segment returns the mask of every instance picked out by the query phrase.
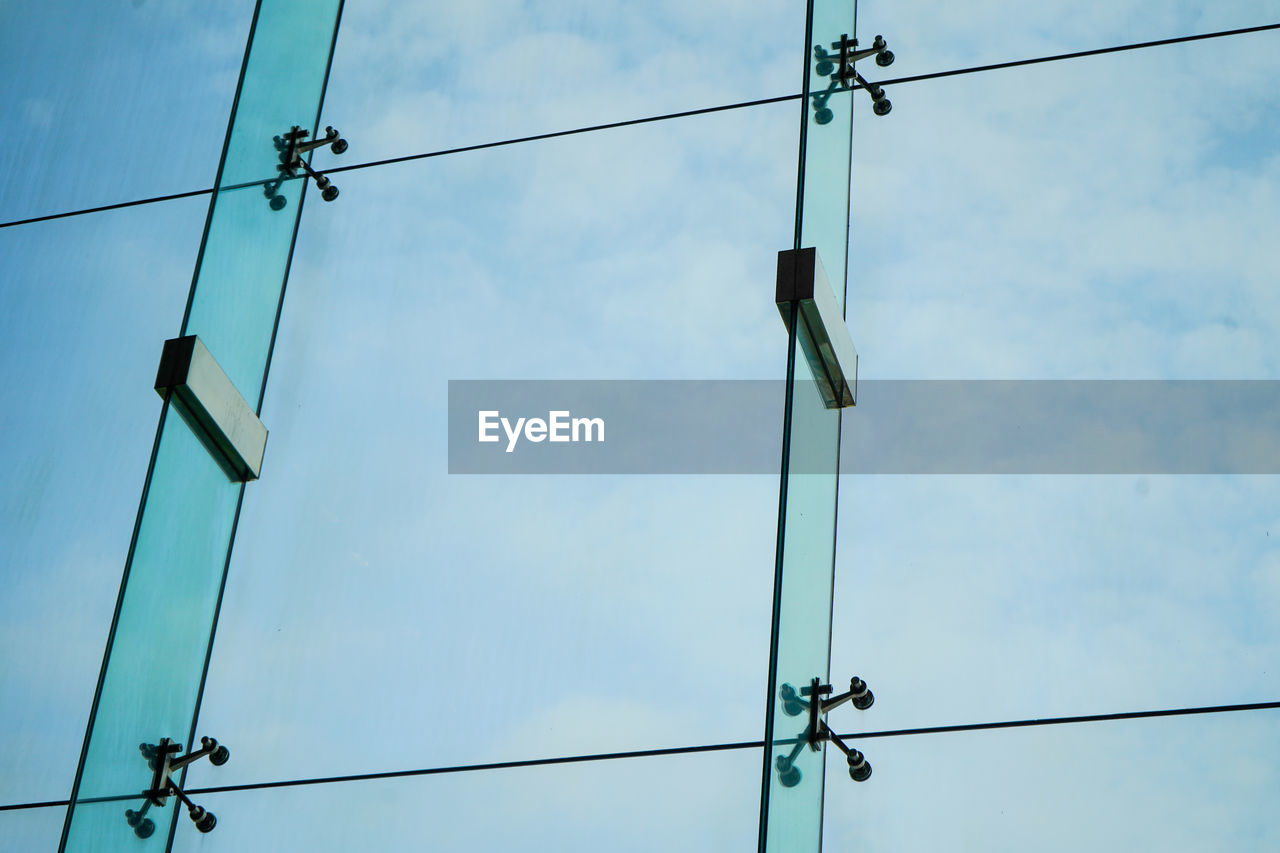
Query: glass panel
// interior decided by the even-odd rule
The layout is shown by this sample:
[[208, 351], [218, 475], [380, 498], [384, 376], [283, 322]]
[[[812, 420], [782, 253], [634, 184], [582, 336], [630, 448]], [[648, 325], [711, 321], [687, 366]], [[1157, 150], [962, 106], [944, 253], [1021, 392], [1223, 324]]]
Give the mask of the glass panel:
[[619, 4], [566, 0], [523, 4], [504, 2], [461, 4], [437, 0], [409, 4], [383, 1], [351, 3], [345, 11], [325, 113], [325, 122], [351, 131], [352, 155], [362, 162], [693, 109], [798, 93], [795, 50], [804, 36], [804, 19], [791, 1], [769, 0], [747, 4], [658, 2]]
[[[231, 481], [192, 432], [167, 406], [143, 515], [129, 561], [125, 587], [110, 642], [110, 653], [94, 708], [67, 839], [67, 849], [127, 849], [143, 846], [126, 823], [121, 802], [86, 803], [94, 798], [131, 794], [148, 789], [152, 774], [138, 744], [154, 744], [165, 737], [184, 744], [195, 705], [221, 580], [223, 563], [242, 485]], [[170, 811], [153, 809], [150, 815], [159, 829], [146, 843], [147, 849], [163, 849]]]
[[1275, 849], [1280, 843], [1280, 828], [1274, 819], [1274, 796], [1280, 777], [1273, 757], [1280, 742], [1280, 711], [1263, 711], [864, 740], [857, 742], [875, 769], [865, 784], [852, 782], [839, 761], [830, 764], [824, 839], [828, 849], [879, 851], [970, 849], [1064, 853], [1082, 850], [1238, 851]]
[[[791, 233], [796, 104], [785, 104], [345, 174], [337, 203], [307, 208], [262, 418], [272, 431], [263, 477], [247, 494], [199, 728], [227, 742], [234, 758], [206, 778], [224, 784], [403, 768], [758, 739], [777, 513], [777, 476], [451, 476], [447, 474], [447, 380], [479, 378], [781, 378], [787, 336], [772, 301], [778, 241]], [[462, 708], [482, 739], [457, 735]]]
[[[257, 407], [300, 209], [303, 179], [285, 180], [274, 193], [261, 183], [277, 177], [280, 153], [273, 140], [297, 126], [314, 132], [341, 0], [271, 0], [260, 5], [255, 30], [255, 44], [247, 61], [233, 125], [218, 183], [221, 189], [214, 201], [183, 334], [198, 334], [251, 406]], [[267, 199], [274, 194], [285, 200], [284, 207]]]
[[[125, 825], [119, 801], [93, 802], [146, 789], [151, 785], [151, 772], [140, 750], [167, 738], [179, 745], [189, 741], [242, 487], [230, 481], [192, 431], [168, 415], [177, 410], [165, 408], [65, 830], [65, 849], [135, 845], [136, 819]], [[263, 380], [284, 275], [300, 206], [301, 182], [295, 180], [283, 197], [293, 204], [293, 215], [265, 221], [279, 211], [257, 187], [241, 190], [229, 209], [220, 193], [211, 209], [184, 332], [201, 334], [215, 357], [253, 406]], [[219, 184], [247, 173], [240, 171], [250, 158], [269, 176], [277, 156], [270, 136], [251, 141], [284, 109], [317, 114], [336, 21], [337, 1], [326, 9], [293, 0], [260, 3]], [[136, 831], [149, 847], [163, 846], [173, 814], [166, 809], [150, 809], [155, 833]], [[244, 197], [252, 193], [265, 216], [252, 230], [246, 228]], [[245, 295], [256, 290], [269, 295], [255, 301]], [[228, 269], [241, 273], [228, 283]]]
[[[1275, 295], [1275, 253], [1267, 236], [1280, 226], [1275, 149], [1277, 38], [1272, 34], [1148, 50], [989, 74], [975, 100], [973, 77], [917, 84], [909, 107], [897, 96], [892, 116], [861, 135], [854, 178], [857, 192], [878, 198], [878, 210], [854, 210], [854, 248], [865, 275], [851, 297], [850, 319], [863, 356], [863, 377], [1045, 379], [1279, 379], [1280, 302]], [[877, 729], [1276, 699], [1270, 667], [1280, 649], [1276, 580], [1279, 480], [1259, 476], [855, 477], [842, 518], [833, 665], [866, 678], [878, 697], [875, 709], [849, 725]], [[1123, 447], [1129, 436], [1100, 428], [1096, 442], [1110, 452]], [[868, 394], [847, 421], [849, 430], [876, 403]]]
[[852, 242], [859, 272], [849, 319], [866, 378], [991, 379], [1271, 379], [1280, 377], [1280, 358], [1272, 345], [1280, 328], [1274, 287], [1275, 257], [1263, 240], [1280, 218], [1274, 187], [1280, 172], [1275, 153], [1277, 95], [1272, 82], [1280, 71], [1277, 35], [1261, 35], [1146, 50], [922, 83], [899, 90], [891, 116], [861, 125], [855, 156], [854, 193], [875, 203], [853, 207]]
[[[860, 7], [864, 34], [883, 33], [902, 62], [882, 79], [998, 62], [1268, 24], [1280, 22], [1280, 3], [1275, 0], [1230, 0], [1209, 4], [1147, 3], [1136, 0], [1120, 0], [1081, 14], [1080, 5], [1060, 0], [1026, 4], [1012, 0], [984, 5], [980, 11], [956, 5], [941, 7], [927, 0], [863, 0]], [[969, 81], [963, 104], [985, 99], [986, 76]], [[909, 93], [925, 83], [902, 89], [903, 104], [915, 97]], [[1270, 35], [1251, 36], [1266, 45]], [[1097, 91], [1081, 83], [1080, 92]]]
[[[766, 751], [761, 810], [760, 850], [817, 850], [821, 847], [822, 771], [825, 752], [807, 745], [813, 722], [782, 698], [790, 690], [793, 699], [817, 680], [827, 683], [831, 633], [831, 609], [841, 410], [827, 408], [811, 373], [818, 349], [792, 303], [789, 370], [780, 518], [765, 741], [773, 746]], [[802, 108], [800, 195], [794, 232], [797, 248], [814, 246], [839, 303], [844, 304], [853, 94], [839, 76], [850, 69], [824, 59], [854, 35], [855, 7], [853, 0], [818, 0], [811, 4], [805, 78], [806, 98]]]
[[249, 849], [302, 849], [319, 853], [366, 849], [383, 851], [454, 850], [483, 851], [529, 850], [596, 851], [602, 849], [643, 853], [664, 849], [749, 850], [756, 829], [751, 819], [758, 796], [758, 749], [460, 773], [193, 796], [217, 816], [216, 830], [203, 836], [188, 825], [178, 825], [174, 851], [235, 851]]
[[[781, 553], [776, 657], [770, 739], [774, 744], [769, 772], [767, 847], [776, 850], [818, 850], [821, 829], [823, 753], [787, 741], [808, 738], [808, 712], [790, 716], [781, 697], [786, 684], [799, 693], [816, 677], [827, 683], [831, 628], [831, 605], [836, 509], [839, 410], [827, 409], [814, 381], [798, 376], [791, 410], [785, 520]], [[797, 358], [796, 373], [810, 370]]]
[[55, 848], [58, 842], [65, 812], [64, 807], [44, 807], [6, 811], [0, 811], [0, 836], [10, 850], [46, 850]]
[[[845, 295], [850, 202], [849, 185], [853, 108], [865, 109], [871, 101], [865, 93], [850, 90], [836, 79], [840, 71], [839, 62], [832, 62], [830, 71], [814, 53], [820, 47], [827, 55], [837, 55], [841, 36], [854, 37], [855, 3], [851, 0], [817, 0], [812, 4], [813, 26], [810, 42], [808, 89], [810, 100], [804, 111], [805, 135], [802, 156], [802, 208], [797, 215], [798, 247], [815, 247], [840, 305], [844, 305]], [[866, 60], [855, 68], [864, 73], [871, 61]]]
[[1280, 484], [1275, 477], [860, 477], [845, 481], [841, 534], [852, 542], [840, 552], [845, 570], [838, 585], [833, 661], [838, 675], [857, 673], [869, 680], [877, 703], [866, 715], [841, 717], [847, 726], [863, 730], [1276, 700], [1272, 663], [1280, 652], [1280, 566], [1275, 543]]
[[211, 187], [254, 5], [251, 0], [211, 4], [192, 2], [83, 3], [76, 0], [51, 0], [37, 4], [4, 3], [0, 42], [0, 178], [0, 222]]
[[0, 256], [6, 260], [0, 298], [0, 486], [0, 682], [0, 803], [41, 802], [68, 797], [134, 520], [161, 401], [152, 389], [161, 342], [176, 330], [189, 280], [192, 249], [197, 243], [208, 203], [192, 199], [0, 230]]

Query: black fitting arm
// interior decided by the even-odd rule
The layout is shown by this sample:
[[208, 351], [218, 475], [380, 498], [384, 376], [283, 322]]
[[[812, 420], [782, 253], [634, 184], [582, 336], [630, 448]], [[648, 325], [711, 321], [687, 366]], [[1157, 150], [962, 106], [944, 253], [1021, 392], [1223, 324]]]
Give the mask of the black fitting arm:
[[174, 757], [181, 749], [181, 745], [168, 738], [163, 738], [156, 744], [142, 743], [139, 748], [153, 773], [151, 787], [143, 792], [144, 802], [140, 810], [126, 809], [125, 816], [128, 824], [139, 838], [146, 838], [155, 832], [155, 822], [145, 814], [153, 806], [164, 808], [169, 796], [175, 796], [188, 807], [189, 815], [199, 832], [208, 833], [216, 824], [216, 817], [190, 800], [174, 779], [175, 774], [196, 760], [207, 756], [212, 764], [219, 766], [229, 761], [230, 751], [213, 738], [201, 737], [201, 748], [181, 757]]
[[327, 127], [325, 136], [303, 142], [310, 132], [293, 125], [291, 130], [282, 135], [273, 137], [274, 146], [279, 153], [278, 178], [264, 183], [264, 193], [272, 210], [281, 211], [287, 204], [287, 199], [279, 192], [284, 179], [297, 177], [297, 171], [301, 169], [314, 180], [323, 200], [332, 201], [338, 197], [339, 191], [326, 176], [316, 171], [303, 159], [303, 155], [328, 144], [335, 155], [347, 151], [348, 144], [332, 126]]
[[829, 740], [845, 754], [849, 768], [850, 775], [856, 781], [865, 781], [872, 774], [872, 768], [862, 752], [845, 744], [843, 740], [828, 728], [825, 721], [822, 725], [823, 730], [821, 734], [822, 738]]
[[822, 710], [824, 714], [845, 702], [850, 701], [860, 710], [865, 710], [873, 704], [874, 696], [863, 680], [855, 676], [850, 680], [850, 690], [823, 702]]
[[804, 731], [800, 732], [790, 752], [777, 754], [775, 761], [780, 783], [786, 787], [793, 787], [801, 781], [801, 770], [795, 766], [796, 759], [806, 745], [814, 751], [819, 751], [823, 741], [830, 740], [846, 755], [851, 777], [856, 781], [865, 781], [871, 774], [871, 766], [859, 750], [851, 748], [833, 733], [823, 717], [829, 711], [847, 702], [862, 711], [872, 706], [874, 697], [866, 682], [854, 675], [850, 681], [850, 690], [832, 697], [833, 687], [829, 684], [822, 684], [820, 678], [814, 677], [809, 684], [798, 691], [789, 683], [782, 684], [779, 691], [784, 713], [790, 716], [797, 716], [808, 711], [809, 722]]
[[828, 76], [831, 80], [826, 90], [810, 93], [813, 103], [815, 123], [826, 124], [833, 120], [834, 114], [827, 106], [827, 101], [834, 92], [852, 89], [855, 84], [868, 90], [873, 100], [873, 112], [879, 116], [887, 115], [893, 107], [885, 95], [883, 88], [866, 80], [854, 67], [856, 61], [874, 55], [878, 67], [889, 67], [896, 58], [881, 35], [875, 37], [872, 47], [856, 51], [858, 41], [843, 33], [839, 40], [831, 43], [830, 53], [821, 45], [814, 45], [814, 57], [817, 63], [816, 71], [819, 76]]

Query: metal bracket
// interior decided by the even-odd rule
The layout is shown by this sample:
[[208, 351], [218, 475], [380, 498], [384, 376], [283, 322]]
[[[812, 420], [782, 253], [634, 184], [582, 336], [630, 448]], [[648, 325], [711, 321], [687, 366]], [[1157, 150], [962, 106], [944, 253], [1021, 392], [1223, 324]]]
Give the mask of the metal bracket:
[[298, 177], [299, 168], [314, 180], [323, 200], [328, 202], [338, 198], [339, 190], [324, 175], [312, 169], [302, 156], [317, 148], [328, 145], [336, 156], [347, 150], [348, 144], [332, 126], [326, 127], [326, 135], [309, 141], [305, 141], [310, 132], [295, 125], [283, 135], [273, 137], [274, 146], [279, 153], [278, 177], [264, 185], [264, 193], [272, 210], [280, 211], [287, 205], [287, 200], [279, 191], [285, 179]]
[[869, 92], [873, 102], [873, 112], [878, 116], [887, 115], [893, 107], [881, 86], [868, 82], [854, 67], [855, 62], [875, 54], [878, 67], [889, 67], [895, 59], [882, 36], [877, 35], [871, 48], [856, 50], [858, 41], [843, 33], [839, 40], [831, 43], [830, 48], [835, 53], [830, 53], [821, 45], [814, 45], [815, 70], [819, 77], [830, 77], [827, 89], [810, 95], [815, 113], [814, 119], [817, 124], [823, 125], [833, 121], [834, 113], [826, 106], [829, 99], [836, 91], [847, 91], [856, 84]]
[[851, 679], [849, 691], [827, 699], [821, 698], [832, 694], [833, 689], [831, 684], [822, 684], [818, 677], [814, 677], [810, 684], [797, 691], [791, 684], [785, 683], [779, 688], [784, 713], [790, 716], [797, 716], [808, 711], [809, 722], [804, 731], [800, 732], [790, 753], [778, 755], [774, 763], [783, 787], [793, 787], [801, 782], [801, 772], [794, 762], [806, 744], [812, 751], [819, 751], [822, 741], [831, 741], [846, 755], [850, 775], [856, 781], [865, 781], [871, 774], [872, 768], [860, 751], [849, 746], [833, 732], [823, 718], [829, 711], [849, 701], [861, 711], [870, 708], [874, 701], [874, 696], [864, 681], [856, 676]]
[[856, 405], [858, 355], [816, 248], [779, 251], [775, 302], [785, 324], [790, 332], [792, 302], [798, 303], [797, 316], [807, 334], [797, 332], [826, 406], [831, 409]]
[[192, 802], [173, 779], [173, 774], [196, 760], [208, 756], [211, 763], [218, 767], [229, 761], [230, 751], [212, 738], [202, 737], [200, 749], [178, 758], [173, 757], [181, 750], [181, 745], [168, 738], [163, 738], [156, 744], [141, 743], [139, 749], [153, 772], [151, 787], [143, 792], [144, 802], [139, 810], [127, 809], [125, 813], [126, 821], [140, 839], [150, 837], [155, 831], [155, 822], [145, 815], [152, 806], [163, 808], [169, 796], [177, 796], [188, 808], [189, 816], [200, 832], [209, 833], [216, 825], [216, 816]]
[[179, 413], [231, 478], [241, 482], [257, 479], [260, 473], [268, 431], [197, 335], [166, 340], [154, 388], [162, 397], [169, 395]]

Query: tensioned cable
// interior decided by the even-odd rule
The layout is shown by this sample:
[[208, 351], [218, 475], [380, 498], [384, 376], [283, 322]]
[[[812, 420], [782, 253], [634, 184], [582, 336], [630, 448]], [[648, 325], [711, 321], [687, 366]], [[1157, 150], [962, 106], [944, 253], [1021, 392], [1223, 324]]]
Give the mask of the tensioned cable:
[[[230, 792], [447, 774], [475, 771], [511, 769], [613, 760], [728, 751], [763, 747], [765, 742], [759, 740], [727, 743], [579, 755], [357, 774], [186, 789], [188, 795]], [[875, 738], [1056, 725], [1280, 709], [1280, 701], [1044, 718], [912, 728], [843, 734], [837, 736], [846, 741]], [[67, 800], [0, 805], [0, 811], [69, 805]], [[100, 802], [134, 800], [140, 795], [87, 798], [80, 802]], [[797, 743], [797, 737], [775, 740], [780, 745]]]
[[1170, 45], [1222, 37], [1240, 35], [1271, 30], [1280, 29], [1280, 22], [1265, 25], [1136, 43], [992, 64], [877, 81], [879, 85], [888, 85], [934, 79], [1049, 62], [1094, 56], [1125, 51]]
[[[339, 776], [194, 789], [188, 793], [213, 793], [463, 772], [718, 751], [763, 747], [762, 740], [732, 743], [584, 755]], [[799, 93], [589, 126], [397, 157], [328, 169], [326, 173], [343, 172], [479, 150], [795, 100], [803, 96]], [[839, 735], [846, 740], [1106, 721], [1280, 708], [1279, 702], [1193, 708], [967, 724]], [[1280, 29], [1278, 23], [1087, 50], [882, 80], [877, 84], [886, 86], [1079, 58]], [[210, 194], [212, 187], [0, 223], [0, 228], [28, 224]], [[68, 800], [0, 805], [0, 811], [69, 805]], [[107, 800], [136, 798], [132, 796], [101, 798]]]
[[[636, 119], [628, 120], [518, 138], [398, 157], [330, 169], [325, 173], [349, 171], [495, 147], [554, 138], [717, 112], [795, 100], [804, 97], [802, 93]], [[876, 82], [881, 86], [925, 80], [1104, 54], [1279, 29], [1280, 23], [1267, 25], [1109, 47], [981, 66], [977, 66], [886, 80]], [[853, 89], [864, 88], [856, 85]]]
[[0, 223], [1, 228], [30, 224], [70, 217], [126, 208], [136, 206], [198, 196], [213, 193], [212, 188], [207, 188], [179, 193], [151, 197], [124, 202], [115, 203], [88, 208], [40, 216]]
[[[327, 169], [324, 174], [345, 172], [424, 159], [632, 126], [796, 100], [803, 97], [802, 93], [786, 95], [575, 128], [390, 158]], [[877, 81], [877, 85], [886, 86], [1079, 58], [1280, 29], [1280, 23], [1271, 24], [1066, 53]], [[152, 197], [0, 223], [0, 228], [4, 228], [209, 194], [213, 192], [212, 187], [185, 192]]]

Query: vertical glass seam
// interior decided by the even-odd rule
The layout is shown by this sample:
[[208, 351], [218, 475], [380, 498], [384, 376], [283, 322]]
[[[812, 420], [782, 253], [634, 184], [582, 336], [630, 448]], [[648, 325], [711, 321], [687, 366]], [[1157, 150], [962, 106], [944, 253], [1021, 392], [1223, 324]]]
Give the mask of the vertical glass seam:
[[[269, 340], [255, 412], [261, 416], [265, 393], [281, 316], [286, 295], [294, 252], [308, 185], [304, 178], [303, 190], [299, 197], [297, 215], [285, 262], [280, 294]], [[312, 139], [317, 137], [334, 56], [344, 8], [346, 0], [339, 0], [328, 56], [320, 90], [320, 94], [312, 127]], [[309, 164], [314, 153], [308, 155]], [[199, 711], [199, 699], [196, 710], [197, 716]], [[203, 689], [203, 677], [201, 687], [201, 696]]]
[[103, 652], [102, 662], [87, 720], [82, 748], [74, 776], [58, 850], [64, 849], [68, 839], [71, 817], [78, 794], [112, 650], [117, 630], [150, 489], [170, 402], [171, 392], [166, 392], [163, 401], [141, 494], [115, 606]]
[[247, 69], [260, 15], [262, 0], [256, 0], [239, 74], [228, 119], [227, 128], [211, 194], [209, 206], [193, 271], [192, 278], [180, 327], [179, 336], [185, 335], [193, 303], [209, 235], [213, 220], [213, 214], [221, 187], [223, 174]]
[[758, 850], [763, 853], [766, 849], [768, 810], [772, 769], [772, 742], [774, 722], [774, 696], [777, 690], [776, 675], [781, 617], [781, 596], [789, 465], [792, 410], [796, 359], [798, 303], [792, 302], [789, 308], [790, 314], [787, 371], [785, 386], [781, 468], [779, 493], [778, 524], [775, 553], [775, 568], [770, 637], [770, 647], [767, 680], [766, 715], [763, 743], [763, 772], [758, 837]]
[[[831, 684], [831, 658], [833, 638], [835, 589], [836, 585], [836, 562], [838, 555], [838, 540], [840, 499], [839, 494], [843, 429], [843, 409], [837, 411], [834, 501], [832, 540], [832, 564], [827, 637], [828, 637], [826, 683]], [[852, 194], [852, 144], [854, 116], [854, 100], [851, 96], [849, 128], [849, 164], [847, 172], [844, 279], [842, 285], [841, 312], [847, 326], [849, 269], [851, 264], [849, 249], [850, 241]], [[828, 751], [824, 748], [822, 755], [822, 785], [819, 802], [818, 850], [822, 850], [825, 821], [825, 763]], [[857, 42], [857, 22], [858, 0], [853, 0], [853, 22], [852, 37]]]
[[814, 7], [814, 0], [808, 0], [806, 7], [805, 40], [804, 47], [804, 66], [800, 104], [801, 118], [799, 140], [795, 223], [792, 249], [801, 250], [803, 216], [804, 182], [806, 159], [810, 81], [810, 61], [809, 57], [812, 39]]
[[[224, 595], [232, 553], [245, 493], [245, 484], [241, 484], [234, 514], [220, 582], [215, 604], [210, 635], [205, 654], [188, 736], [186, 743], [186, 753], [192, 753], [199, 720], [199, 714], [216, 634], [216, 630]], [[168, 838], [164, 853], [171, 853], [178, 821], [172, 819]], [[185, 783], [188, 767], [182, 767], [179, 780], [180, 785], [185, 791]]]
[[[200, 720], [203, 698], [216, 635], [245, 495], [245, 488], [242, 484], [237, 501], [213, 615], [213, 619], [201, 673], [186, 746], [188, 752], [192, 751]], [[308, 182], [304, 180], [282, 276], [281, 286], [265, 360], [255, 411], [261, 417], [267, 382], [284, 303], [305, 200]], [[317, 136], [343, 12], [345, 0], [339, 0], [324, 73], [312, 128], [312, 138]], [[236, 115], [234, 104], [216, 186], [221, 185], [221, 175]], [[170, 853], [176, 836], [177, 821], [171, 821], [165, 853]], [[188, 303], [188, 316], [195, 289], [194, 281]], [[181, 770], [180, 782], [185, 783], [187, 768]], [[255, 8], [254, 30], [256, 28], [257, 7]], [[246, 47], [246, 67], [250, 50]], [[237, 105], [239, 96], [239, 85], [237, 91]], [[215, 189], [214, 200], [219, 192]]]

